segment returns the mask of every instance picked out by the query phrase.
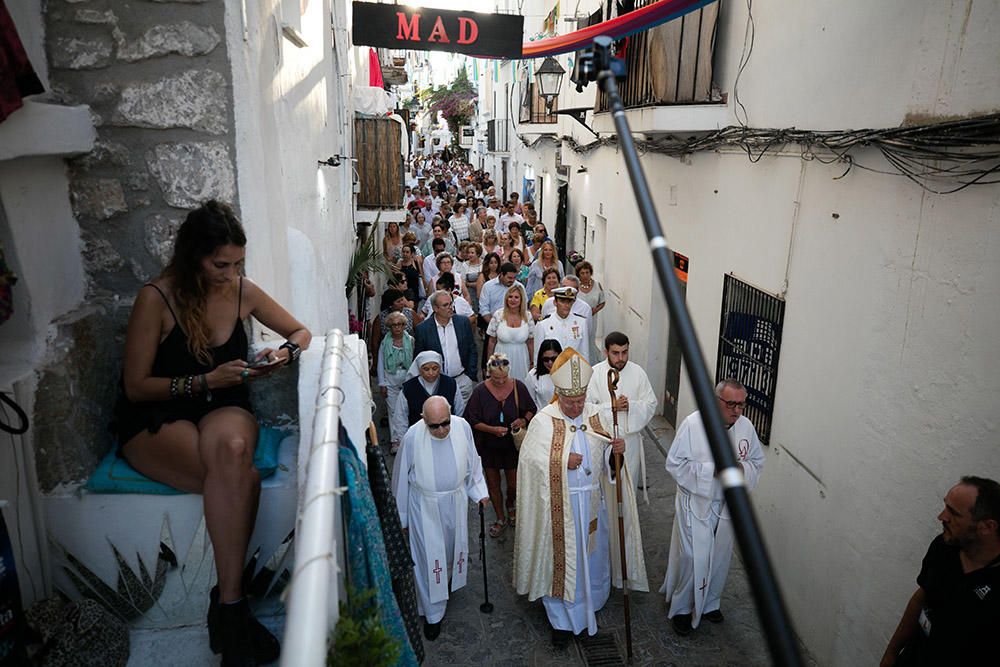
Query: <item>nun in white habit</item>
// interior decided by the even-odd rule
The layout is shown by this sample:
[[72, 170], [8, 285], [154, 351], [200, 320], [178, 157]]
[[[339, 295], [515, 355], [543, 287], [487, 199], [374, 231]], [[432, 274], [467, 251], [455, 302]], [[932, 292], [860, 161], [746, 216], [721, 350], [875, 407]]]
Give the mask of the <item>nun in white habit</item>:
[[475, 502], [487, 503], [488, 495], [480, 458], [475, 449], [471, 427], [463, 418], [451, 415], [449, 403], [441, 396], [433, 396], [424, 403], [422, 419], [409, 428], [404, 437], [397, 458], [399, 468], [393, 486], [402, 527], [408, 530], [408, 540], [414, 564], [419, 613], [425, 617], [424, 634], [431, 641], [438, 636], [450, 593], [465, 586], [469, 566], [467, 498]]

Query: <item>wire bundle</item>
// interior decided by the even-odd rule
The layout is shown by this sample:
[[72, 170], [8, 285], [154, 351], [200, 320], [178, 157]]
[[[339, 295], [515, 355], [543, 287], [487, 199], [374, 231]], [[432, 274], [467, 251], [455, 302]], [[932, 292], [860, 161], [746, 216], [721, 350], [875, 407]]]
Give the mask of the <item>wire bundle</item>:
[[[938, 194], [954, 193], [972, 185], [1000, 184], [1000, 113], [972, 118], [896, 128], [822, 131], [787, 129], [767, 129], [731, 126], [713, 132], [685, 137], [670, 135], [653, 140], [636, 142], [640, 151], [658, 153], [678, 157], [696, 152], [736, 147], [744, 151], [751, 162], [756, 163], [768, 153], [776, 153], [791, 145], [800, 145], [802, 159], [847, 164], [841, 179], [854, 167], [878, 173], [903, 175], [930, 192]], [[886, 171], [860, 164], [851, 152], [860, 148], [877, 148], [896, 172]], [[599, 147], [617, 144], [617, 138], [602, 138], [583, 146], [564, 136], [564, 140], [576, 153], [586, 153]], [[940, 190], [932, 186], [939, 181], [953, 184]]]

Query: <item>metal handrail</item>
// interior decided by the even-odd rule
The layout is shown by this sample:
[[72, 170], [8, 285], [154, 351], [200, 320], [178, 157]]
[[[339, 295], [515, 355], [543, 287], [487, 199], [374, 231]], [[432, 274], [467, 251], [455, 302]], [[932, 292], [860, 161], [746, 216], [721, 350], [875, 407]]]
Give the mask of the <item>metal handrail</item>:
[[342, 366], [345, 354], [343, 332], [334, 328], [326, 334], [309, 456], [306, 465], [305, 492], [302, 497], [296, 529], [294, 570], [287, 591], [287, 612], [281, 662], [282, 667], [320, 667], [326, 664], [328, 636], [337, 620], [338, 601], [335, 523], [338, 510], [339, 478], [338, 457], [340, 414], [344, 395], [339, 386]]

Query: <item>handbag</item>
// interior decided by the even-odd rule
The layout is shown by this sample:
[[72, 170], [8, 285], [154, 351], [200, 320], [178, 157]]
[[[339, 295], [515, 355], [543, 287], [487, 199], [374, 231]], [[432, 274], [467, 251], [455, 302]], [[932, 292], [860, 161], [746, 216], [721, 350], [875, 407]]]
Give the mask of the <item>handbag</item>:
[[[526, 436], [527, 430], [526, 428], [511, 428], [510, 432], [516, 450], [520, 449], [522, 443]], [[514, 392], [515, 404], [518, 418], [520, 418], [520, 414], [519, 401], [517, 389], [517, 380], [515, 380]]]

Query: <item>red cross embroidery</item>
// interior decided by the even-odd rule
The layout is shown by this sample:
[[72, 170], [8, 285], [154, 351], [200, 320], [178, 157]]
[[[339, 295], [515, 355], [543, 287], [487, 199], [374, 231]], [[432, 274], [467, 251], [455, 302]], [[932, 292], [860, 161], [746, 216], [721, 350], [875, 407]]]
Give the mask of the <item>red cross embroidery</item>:
[[436, 583], [440, 584], [441, 580], [440, 573], [443, 571], [439, 564], [439, 560], [435, 559], [435, 567], [432, 571], [435, 573]]
[[458, 560], [457, 561], [457, 569], [458, 573], [462, 573], [462, 567], [465, 561], [464, 556], [464, 552], [460, 552], [460, 556]]

